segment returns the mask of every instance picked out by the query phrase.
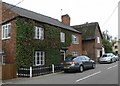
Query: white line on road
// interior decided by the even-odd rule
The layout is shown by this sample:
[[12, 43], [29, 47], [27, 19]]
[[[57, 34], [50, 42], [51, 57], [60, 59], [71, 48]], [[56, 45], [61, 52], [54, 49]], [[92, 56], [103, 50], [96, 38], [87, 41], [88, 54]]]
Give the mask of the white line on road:
[[110, 69], [117, 66], [118, 65], [115, 65], [113, 66], [106, 69]]
[[78, 82], [82, 80], [86, 79], [95, 75], [101, 73], [101, 71], [99, 71], [97, 72], [87, 76], [77, 80], [75, 81]]

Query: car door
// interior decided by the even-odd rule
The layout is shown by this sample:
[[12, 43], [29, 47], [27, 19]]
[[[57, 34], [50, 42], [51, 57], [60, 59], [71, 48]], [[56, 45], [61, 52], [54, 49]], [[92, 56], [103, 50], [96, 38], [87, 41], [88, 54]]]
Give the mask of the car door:
[[91, 68], [92, 66], [92, 62], [91, 62], [89, 57], [85, 56], [84, 55], [85, 61], [87, 68]]
[[81, 57], [82, 63], [85, 69], [88, 68], [88, 62], [86, 58], [84, 57], [86, 56], [83, 56]]

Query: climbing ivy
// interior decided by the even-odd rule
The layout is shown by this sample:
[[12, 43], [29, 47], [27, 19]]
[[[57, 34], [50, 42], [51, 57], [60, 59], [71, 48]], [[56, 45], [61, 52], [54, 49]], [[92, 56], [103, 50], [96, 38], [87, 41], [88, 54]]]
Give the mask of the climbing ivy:
[[32, 64], [33, 58], [33, 44], [32, 46], [33, 43], [34, 31], [33, 27], [34, 29], [33, 23], [34, 22], [32, 22], [29, 20], [28, 20], [21, 18], [17, 18], [16, 21], [16, 62], [18, 67], [22, 66], [25, 67], [30, 67], [33, 63]]
[[[41, 27], [44, 28], [44, 40], [34, 39], [35, 33], [34, 27], [36, 24], [36, 22], [29, 19], [21, 18], [17, 18], [16, 21], [16, 61], [18, 68], [22, 66], [23, 67], [28, 67], [33, 66], [34, 56], [35, 51], [37, 50], [44, 51], [45, 53], [45, 64], [47, 65], [56, 64], [60, 64], [61, 58], [60, 50], [62, 47], [66, 47], [70, 46], [71, 40], [71, 35], [73, 34], [72, 32], [67, 30], [62, 30], [64, 29], [60, 28], [47, 24], [43, 23], [38, 23], [43, 26]], [[60, 33], [61, 31], [65, 33], [65, 37], [66, 37], [65, 43], [61, 43], [60, 38]]]

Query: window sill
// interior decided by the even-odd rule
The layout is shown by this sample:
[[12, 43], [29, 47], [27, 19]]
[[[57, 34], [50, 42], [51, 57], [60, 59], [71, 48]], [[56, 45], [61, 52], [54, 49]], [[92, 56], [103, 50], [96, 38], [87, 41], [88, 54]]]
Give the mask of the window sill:
[[35, 64], [37, 65], [32, 65], [35, 66], [43, 66], [45, 64]]
[[78, 45], [80, 43], [71, 43], [74, 44]]
[[9, 38], [2, 38], [2, 40], [8, 40], [12, 37], [7, 37]]

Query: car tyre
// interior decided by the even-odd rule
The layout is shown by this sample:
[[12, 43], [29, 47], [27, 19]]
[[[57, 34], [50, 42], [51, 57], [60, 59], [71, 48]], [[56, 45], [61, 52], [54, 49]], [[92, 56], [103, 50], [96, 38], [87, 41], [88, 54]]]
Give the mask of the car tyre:
[[84, 67], [81, 65], [80, 64], [79, 71], [82, 72], [84, 71]]
[[113, 63], [113, 60], [111, 58], [110, 63]]

